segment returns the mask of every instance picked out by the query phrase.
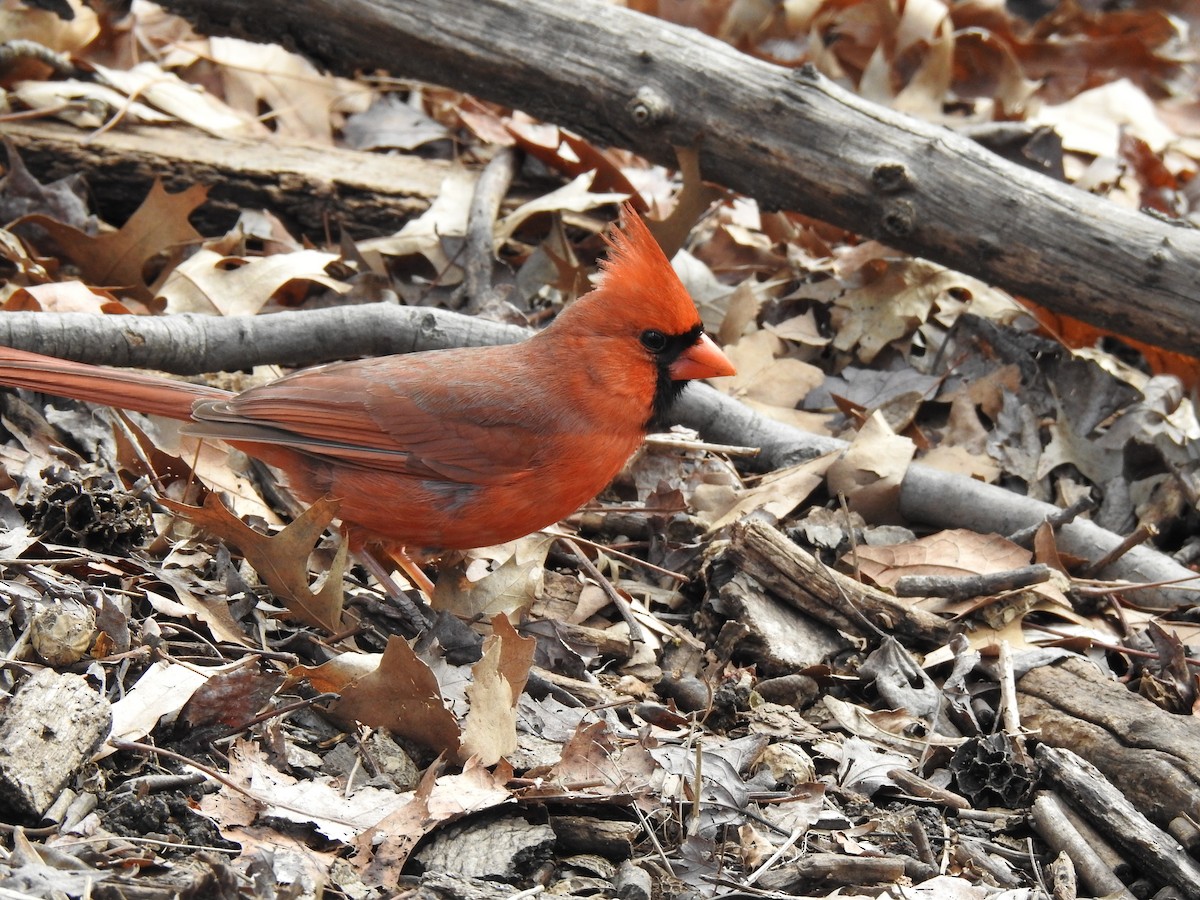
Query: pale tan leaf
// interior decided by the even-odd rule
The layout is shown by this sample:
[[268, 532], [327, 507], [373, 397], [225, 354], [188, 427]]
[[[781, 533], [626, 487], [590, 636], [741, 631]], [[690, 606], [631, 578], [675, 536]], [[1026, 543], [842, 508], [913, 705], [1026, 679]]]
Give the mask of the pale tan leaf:
[[[109, 740], [136, 741], [150, 733], [164, 716], [172, 716], [179, 711], [197, 689], [216, 673], [238, 665], [200, 670], [161, 659], [151, 665], [112, 707], [112, 723]], [[94, 759], [101, 759], [117, 751], [109, 742], [96, 751]]]
[[828, 469], [829, 492], [844, 495], [851, 509], [861, 514], [867, 521], [880, 524], [900, 521], [898, 508], [900, 486], [915, 451], [913, 442], [892, 432], [880, 412], [876, 411], [867, 420], [851, 444]]
[[223, 102], [198, 86], [185, 82], [173, 73], [165, 71], [153, 62], [145, 61], [125, 70], [106, 67], [94, 62], [90, 64], [101, 80], [131, 98], [138, 98], [179, 120], [218, 137], [265, 137], [268, 131], [253, 118], [235, 111]]
[[255, 314], [281, 290], [297, 283], [318, 284], [338, 294], [349, 293], [351, 285], [327, 274], [328, 267], [340, 261], [337, 254], [308, 249], [262, 257], [230, 257], [202, 248], [173, 270], [158, 290], [158, 299], [165, 303], [167, 313], [215, 313], [229, 316]]

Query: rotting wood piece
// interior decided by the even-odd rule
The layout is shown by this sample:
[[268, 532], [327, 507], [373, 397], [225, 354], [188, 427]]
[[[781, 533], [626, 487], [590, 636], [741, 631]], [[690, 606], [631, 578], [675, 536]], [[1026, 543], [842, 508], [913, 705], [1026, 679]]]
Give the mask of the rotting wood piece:
[[1056, 665], [1039, 667], [1025, 674], [1018, 683], [1018, 703], [1022, 724], [1046, 744], [1068, 748], [1086, 759], [1122, 791], [1136, 807], [1152, 821], [1165, 828], [1173, 818], [1183, 813], [1196, 820], [1200, 814], [1200, 760], [1195, 753], [1200, 744], [1200, 724], [1195, 717], [1172, 715], [1102, 674], [1091, 662], [1073, 656]]
[[905, 875], [904, 861], [898, 858], [882, 857], [857, 857], [832, 853], [812, 853], [797, 861], [785, 864], [769, 870], [758, 880], [757, 886], [766, 890], [796, 893], [830, 889], [834, 887], [859, 886], [895, 883]]
[[0, 727], [0, 793], [6, 805], [21, 815], [39, 816], [51, 806], [67, 782], [85, 765], [100, 742], [108, 735], [112, 719], [111, 706], [81, 676], [44, 669], [31, 676], [21, 687], [6, 709]]
[[718, 556], [710, 565], [710, 573], [716, 572], [720, 563], [727, 562], [756, 581], [773, 596], [836, 630], [874, 640], [882, 633], [893, 634], [929, 648], [945, 644], [953, 633], [950, 625], [943, 619], [834, 571], [790, 540], [779, 530], [763, 522], [751, 520], [731, 526], [728, 543], [717, 545]]
[[556, 836], [558, 851], [564, 853], [594, 853], [611, 860], [626, 860], [632, 857], [634, 844], [643, 834], [642, 826], [636, 822], [597, 818], [593, 816], [556, 814], [549, 817], [549, 824]]
[[[830, 627], [786, 604], [781, 604], [764, 590], [756, 580], [746, 574], [738, 573], [722, 586], [712, 602], [715, 609], [730, 620], [722, 628], [717, 649], [744, 663], [753, 663], [762, 676], [781, 676], [823, 663], [850, 647], [849, 640]], [[738, 633], [728, 637], [728, 632], [736, 626]]]

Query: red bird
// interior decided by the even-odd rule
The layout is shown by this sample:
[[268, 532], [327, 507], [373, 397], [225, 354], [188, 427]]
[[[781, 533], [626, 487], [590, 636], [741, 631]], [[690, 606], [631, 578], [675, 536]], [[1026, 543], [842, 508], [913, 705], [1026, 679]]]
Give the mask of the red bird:
[[132, 371], [101, 368], [0, 347], [0, 383], [191, 422], [188, 433], [225, 441], [279, 469], [291, 490], [308, 503], [327, 496], [335, 500], [355, 552], [372, 545], [419, 550], [464, 549], [508, 541], [555, 523], [598, 494], [619, 471], [652, 426], [663, 421], [687, 380], [735, 374], [732, 364], [704, 332], [694, 304], [642, 220], [627, 208], [599, 286], [567, 307], [549, 327], [523, 343], [495, 347], [452, 349], [342, 362], [300, 370], [271, 383], [236, 393]]

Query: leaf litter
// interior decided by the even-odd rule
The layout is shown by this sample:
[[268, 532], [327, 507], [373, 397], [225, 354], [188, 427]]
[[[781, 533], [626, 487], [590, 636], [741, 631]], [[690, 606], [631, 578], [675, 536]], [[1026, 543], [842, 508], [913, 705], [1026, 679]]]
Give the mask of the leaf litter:
[[[978, 768], [957, 760], [964, 749], [1003, 765], [1026, 756], [1021, 729], [998, 730], [1006, 681], [996, 666], [1011, 653], [1022, 670], [1081, 651], [1178, 716], [1195, 708], [1194, 625], [1138, 610], [1136, 586], [1090, 583], [1045, 528], [1030, 545], [964, 528], [917, 535], [900, 516], [898, 497], [910, 457], [1065, 505], [1095, 495], [1097, 520], [1121, 534], [1142, 526], [1186, 561], [1198, 559], [1195, 362], [1055, 318], [996, 288], [791, 212], [761, 212], [750, 198], [719, 198], [683, 156], [680, 175], [467, 97], [407, 86], [417, 126], [438, 139], [466, 125], [474, 159], [515, 144], [539, 160], [555, 186], [514, 190], [493, 233], [496, 252], [521, 275], [555, 217], [559, 262], [594, 259], [606, 209], [636, 188], [651, 209], [690, 211], [668, 229], [682, 249], [675, 262], [741, 373], [718, 387], [760, 412], [810, 431], [853, 439], [849, 451], [764, 476], [704, 449], [655, 444], [638, 456], [597, 507], [573, 519], [632, 618], [548, 536], [472, 553], [439, 571], [433, 628], [417, 638], [324, 532], [336, 509], [295, 510], [259, 473], [214, 447], [186, 445], [156, 424], [97, 416], [58, 400], [43, 414], [6, 396], [4, 642], [10, 693], [32, 667], [79, 671], [113, 704], [114, 728], [89, 768], [64, 773], [62, 797], [92, 798], [86, 814], [47, 813], [48, 837], [14, 836], [2, 883], [34, 894], [103, 892], [114, 877], [169, 894], [173, 870], [192, 881], [256, 876], [256, 894], [385, 896], [425, 878], [453, 877], [455, 854], [416, 855], [459, 821], [483, 842], [523, 830], [541, 848], [535, 820], [550, 820], [557, 893], [586, 882], [565, 848], [573, 839], [651, 874], [658, 890], [706, 897], [744, 888], [858, 896], [1037, 896], [1051, 839], [1022, 820], [1028, 798], [971, 828], [953, 815]], [[1064, 3], [1035, 25], [982, 4], [733, 3], [654, 10], [788, 65], [807, 60], [875, 101], [955, 128], [1006, 117], [1056, 129], [1066, 177], [1114, 198], [1190, 221], [1196, 138], [1177, 99], [1191, 87], [1180, 51], [1181, 21], [1153, 8], [1097, 12]], [[427, 212], [390, 233], [320, 250], [273, 225], [284, 252], [263, 253], [249, 234], [202, 235], [187, 220], [206, 192], [153, 187], [138, 212], [117, 229], [90, 218], [69, 185], [20, 181], [21, 154], [7, 147], [4, 310], [242, 314], [339, 302], [366, 275], [395, 280], [397, 295], [433, 300], [461, 281], [473, 166], [454, 166]], [[9, 85], [18, 104], [92, 128], [180, 119], [216, 135], [259, 133], [264, 108], [278, 140], [330, 143], [392, 85], [327, 78], [284, 50], [197, 36], [162, 12], [137, 3], [127, 26], [157, 58], [133, 70], [95, 67], [92, 82], [42, 75]], [[965, 636], [922, 650], [849, 624], [807, 662], [782, 669], [771, 639], [814, 629], [776, 575], [730, 576], [728, 548], [748, 522], [785, 531], [821, 565], [890, 590], [901, 578], [1000, 575], [1036, 561], [1055, 570], [1052, 581], [961, 601], [899, 598], [951, 620]], [[45, 10], [5, 9], [25, 37], [77, 55], [111, 25], [73, 1], [79, 21], [68, 27]], [[522, 300], [532, 321], [568, 300], [583, 283], [562, 269]], [[116, 510], [148, 508], [153, 524], [132, 550], [104, 529]], [[544, 850], [492, 877], [526, 886]], [[55, 531], [21, 513], [40, 502], [74, 527]], [[204, 89], [189, 81], [201, 59], [218, 75]], [[846, 604], [866, 601], [849, 580], [836, 582]], [[160, 777], [190, 779], [190, 787], [147, 787]], [[599, 835], [621, 825], [629, 836], [606, 845]], [[969, 742], [986, 733], [1008, 740], [982, 748]], [[585, 883], [612, 890], [615, 873]], [[402, 132], [390, 145], [424, 146]]]

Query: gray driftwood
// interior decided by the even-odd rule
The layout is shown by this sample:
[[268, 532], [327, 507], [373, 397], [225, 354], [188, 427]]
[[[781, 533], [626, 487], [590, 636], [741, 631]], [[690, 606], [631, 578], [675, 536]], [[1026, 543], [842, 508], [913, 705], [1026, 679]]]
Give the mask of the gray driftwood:
[[1018, 683], [1021, 722], [1047, 744], [1070, 748], [1088, 759], [1150, 819], [1165, 829], [1173, 817], [1184, 814], [1200, 822], [1200, 761], [1195, 754], [1200, 742], [1200, 724], [1195, 717], [1172, 715], [1105, 675], [1085, 660], [1074, 656], [1057, 665], [1039, 667], [1024, 675]]
[[1111, 783], [1090, 763], [1070, 750], [1042, 744], [1037, 748], [1036, 757], [1044, 775], [1060, 790], [1071, 803], [1085, 812], [1112, 841], [1138, 860], [1142, 870], [1156, 880], [1171, 885], [1189, 900], [1200, 900], [1200, 865], [1183, 850], [1171, 835], [1155, 826]]

